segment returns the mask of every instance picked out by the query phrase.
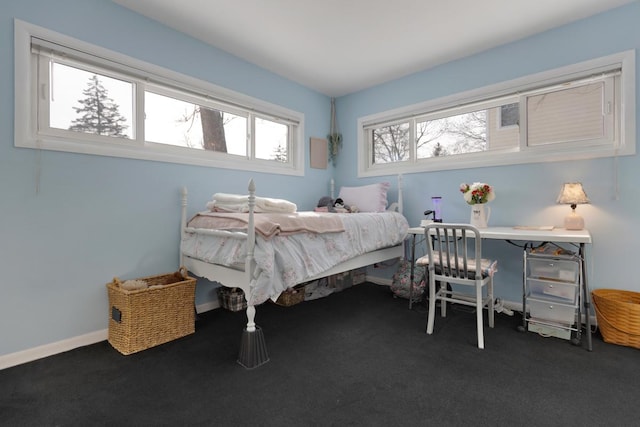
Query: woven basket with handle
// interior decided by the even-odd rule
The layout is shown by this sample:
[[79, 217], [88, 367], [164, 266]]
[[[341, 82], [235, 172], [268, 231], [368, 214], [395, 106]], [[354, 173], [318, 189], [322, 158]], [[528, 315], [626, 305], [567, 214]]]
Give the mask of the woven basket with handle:
[[640, 348], [640, 293], [631, 291], [610, 289], [597, 289], [592, 292], [592, 298], [594, 305], [598, 322], [604, 341], [609, 343], [638, 348]]
[[220, 286], [217, 290], [220, 305], [224, 308], [229, 310], [235, 312], [243, 310], [247, 308], [247, 302], [245, 298], [244, 293], [241, 289], [236, 287], [230, 288]]
[[286, 307], [298, 304], [304, 301], [305, 295], [305, 285], [300, 285], [292, 289], [288, 289], [281, 293], [275, 302], [277, 304], [281, 306], [286, 306]]
[[179, 271], [170, 273], [136, 279], [147, 283], [148, 288], [135, 290], [127, 290], [122, 287], [122, 282], [117, 278], [106, 285], [108, 291], [109, 307], [109, 320], [108, 341], [116, 350], [126, 355], [159, 345], [195, 332], [195, 289], [196, 279], [188, 276], [186, 268], [182, 267]]

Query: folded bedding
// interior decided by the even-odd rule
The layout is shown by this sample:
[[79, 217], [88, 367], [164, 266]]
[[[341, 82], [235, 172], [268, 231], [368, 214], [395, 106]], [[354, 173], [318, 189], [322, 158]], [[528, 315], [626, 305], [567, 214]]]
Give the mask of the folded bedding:
[[[249, 212], [248, 195], [244, 195], [224, 193], [215, 193], [212, 199], [206, 206], [208, 210], [216, 212]], [[260, 197], [256, 196], [254, 212], [259, 213], [295, 213], [297, 210], [297, 204], [283, 199]]]
[[[342, 220], [339, 216], [314, 212], [299, 212], [295, 213], [257, 213], [254, 217], [255, 231], [265, 238], [270, 238], [276, 235], [286, 235], [303, 232], [320, 233], [332, 233], [341, 232], [345, 230]], [[248, 224], [248, 213], [237, 213], [204, 211], [196, 214], [188, 223], [189, 227], [210, 229], [246, 231]]]

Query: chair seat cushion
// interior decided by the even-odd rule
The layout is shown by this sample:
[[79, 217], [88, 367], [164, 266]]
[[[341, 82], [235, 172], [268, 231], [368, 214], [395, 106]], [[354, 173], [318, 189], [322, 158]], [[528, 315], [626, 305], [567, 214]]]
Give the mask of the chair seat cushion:
[[[497, 269], [497, 261], [483, 258], [481, 260], [481, 272], [483, 276], [493, 276]], [[416, 260], [416, 265], [425, 267], [429, 265], [429, 259], [428, 255], [425, 255]], [[467, 262], [467, 272], [475, 274], [475, 260], [470, 258]], [[435, 268], [438, 269], [441, 267], [439, 252], [434, 254]], [[463, 258], [458, 256], [458, 265], [462, 270], [463, 266]], [[451, 264], [452, 268], [455, 268], [455, 257], [451, 256]]]

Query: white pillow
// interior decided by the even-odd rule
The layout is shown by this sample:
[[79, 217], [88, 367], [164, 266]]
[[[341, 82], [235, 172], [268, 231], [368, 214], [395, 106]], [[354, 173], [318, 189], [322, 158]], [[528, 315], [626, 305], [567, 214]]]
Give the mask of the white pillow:
[[387, 201], [387, 192], [390, 186], [390, 182], [382, 182], [380, 183], [355, 187], [342, 187], [338, 197], [342, 199], [346, 205], [357, 208], [361, 212], [382, 212], [386, 210], [388, 204]]

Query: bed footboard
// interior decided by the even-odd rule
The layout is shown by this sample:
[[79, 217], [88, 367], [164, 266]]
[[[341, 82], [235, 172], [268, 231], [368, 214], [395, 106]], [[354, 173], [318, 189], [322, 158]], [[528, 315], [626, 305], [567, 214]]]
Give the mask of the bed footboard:
[[[254, 258], [255, 242], [255, 222], [254, 218], [255, 200], [255, 180], [250, 179], [248, 187], [248, 194], [249, 216], [247, 233], [229, 233], [235, 237], [247, 239], [247, 252], [245, 260], [245, 267], [243, 271], [209, 263], [184, 256], [182, 248], [185, 232], [191, 231], [187, 226], [187, 188], [182, 189], [180, 265], [184, 266], [195, 275], [206, 278], [211, 281], [220, 283], [225, 286], [231, 283], [233, 287], [239, 287], [244, 291], [246, 300], [251, 302], [250, 293], [250, 281], [256, 266]], [[248, 303], [246, 311], [247, 323], [242, 335], [238, 363], [248, 369], [253, 369], [269, 361], [268, 354], [262, 330], [255, 324], [255, 316], [256, 310], [254, 304]]]

